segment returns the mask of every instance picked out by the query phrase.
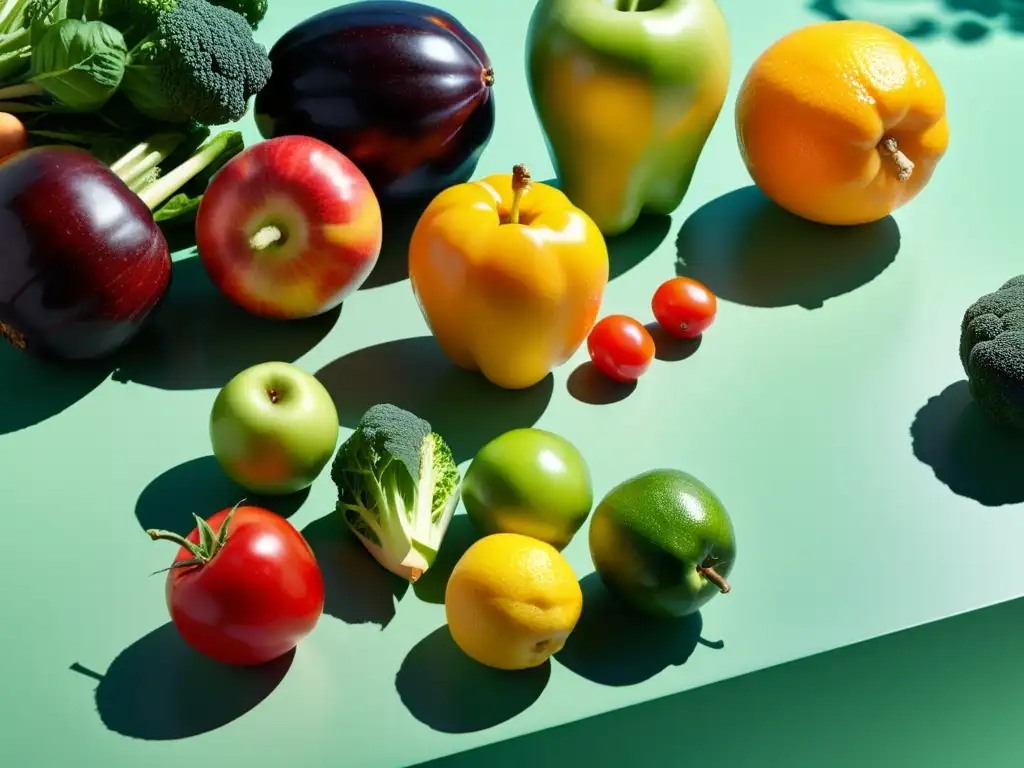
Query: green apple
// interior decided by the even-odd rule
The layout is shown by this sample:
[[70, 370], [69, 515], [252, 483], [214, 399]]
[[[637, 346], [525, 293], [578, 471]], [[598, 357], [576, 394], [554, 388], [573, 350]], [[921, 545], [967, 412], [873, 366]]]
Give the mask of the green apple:
[[671, 214], [682, 202], [710, 132], [717, 121], [727, 95], [731, 63], [730, 42], [724, 18], [715, 0], [538, 0], [532, 16], [527, 39], [527, 78], [533, 104], [543, 130], [561, 189], [575, 205], [588, 214], [607, 237], [620, 234], [632, 227], [641, 213]]
[[332, 458], [339, 435], [339, 423], [336, 407], [328, 391], [314, 376], [292, 364], [283, 362], [268, 362], [253, 366], [239, 373], [226, 384], [217, 395], [212, 410], [209, 429], [213, 453], [225, 473], [241, 486], [255, 493], [283, 496], [309, 487]]
[[504, 433], [486, 444], [474, 458], [463, 479], [462, 499], [470, 520], [482, 534], [516, 533], [544, 541], [561, 550], [567, 545], [586, 520], [593, 504], [592, 482], [587, 464], [575, 446], [561, 436], [537, 428], [521, 428]]

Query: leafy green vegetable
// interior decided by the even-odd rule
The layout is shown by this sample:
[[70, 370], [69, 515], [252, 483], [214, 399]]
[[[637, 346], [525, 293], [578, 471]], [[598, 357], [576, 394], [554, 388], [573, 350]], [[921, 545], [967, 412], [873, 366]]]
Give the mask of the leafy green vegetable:
[[156, 120], [175, 122], [193, 119], [208, 125], [219, 125], [240, 120], [248, 110], [248, 100], [266, 86], [272, 69], [265, 47], [255, 42], [250, 28], [244, 18], [233, 11], [212, 5], [204, 0], [179, 0], [175, 8], [158, 16], [156, 30], [132, 49], [121, 89], [136, 108]]
[[379, 404], [368, 409], [351, 435], [340, 447], [332, 465], [331, 476], [339, 491], [337, 506], [347, 525], [378, 562], [390, 571], [414, 582], [433, 564], [460, 496], [461, 477], [450, 448], [426, 421], [392, 404]]
[[171, 225], [193, 225], [200, 204], [211, 179], [228, 161], [244, 149], [243, 137], [239, 131], [224, 131], [212, 140], [218, 148], [215, 158], [197, 173], [171, 197], [154, 211], [154, 220], [162, 226]]
[[48, 29], [33, 50], [31, 61], [29, 82], [51, 96], [65, 108], [78, 112], [91, 112], [102, 108], [119, 87], [124, 74], [128, 52], [123, 36], [118, 30], [103, 22], [63, 19]]

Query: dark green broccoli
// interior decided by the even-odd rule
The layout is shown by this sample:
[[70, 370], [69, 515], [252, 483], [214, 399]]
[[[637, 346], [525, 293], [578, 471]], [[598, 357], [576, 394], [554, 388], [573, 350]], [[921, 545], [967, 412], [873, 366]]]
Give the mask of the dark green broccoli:
[[[155, 24], [159, 14], [173, 10], [178, 5], [178, 0], [93, 0], [102, 4], [102, 16], [105, 20], [115, 19], [129, 25], [138, 25], [143, 28], [147, 28]], [[268, 0], [208, 0], [211, 4], [237, 12], [244, 17], [252, 29], [256, 29], [265, 16], [268, 8]], [[34, 2], [52, 2], [52, 0], [30, 0]]]
[[968, 378], [971, 394], [993, 421], [1000, 425], [1017, 430], [1024, 430], [1024, 274], [1007, 281], [998, 291], [983, 296], [967, 309], [961, 325], [960, 358]]
[[214, 4], [234, 11], [243, 16], [253, 30], [258, 28], [259, 24], [264, 18], [268, 9], [268, 0], [211, 0]]
[[191, 119], [206, 125], [219, 125], [240, 120], [247, 111], [249, 100], [265, 86], [271, 74], [271, 66], [265, 47], [253, 40], [252, 31], [243, 17], [234, 11], [213, 5], [205, 0], [179, 0], [173, 9], [159, 13], [155, 32], [134, 47], [120, 89], [140, 112], [153, 119], [168, 122], [184, 122]]
[[392, 404], [377, 404], [368, 409], [353, 432], [339, 449], [331, 468], [331, 476], [338, 489], [337, 509], [351, 530], [379, 563], [392, 572], [415, 582], [434, 562], [460, 497], [461, 477], [450, 448], [426, 421]]

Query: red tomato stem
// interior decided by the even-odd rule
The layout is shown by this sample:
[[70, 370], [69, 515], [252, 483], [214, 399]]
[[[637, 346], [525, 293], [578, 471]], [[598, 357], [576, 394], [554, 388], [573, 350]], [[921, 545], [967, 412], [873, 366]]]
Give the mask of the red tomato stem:
[[203, 565], [208, 563], [227, 542], [229, 525], [235, 512], [244, 500], [237, 503], [224, 519], [218, 530], [214, 531], [204, 519], [193, 513], [199, 533], [199, 543], [194, 543], [175, 532], [158, 529], [149, 529], [145, 532], [154, 541], [160, 540], [171, 541], [187, 550], [193, 558], [174, 562], [170, 569]]

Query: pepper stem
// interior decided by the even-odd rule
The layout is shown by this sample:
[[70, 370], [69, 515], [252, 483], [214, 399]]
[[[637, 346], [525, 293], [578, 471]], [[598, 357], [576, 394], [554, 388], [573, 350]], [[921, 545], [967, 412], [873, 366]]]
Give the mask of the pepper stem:
[[528, 169], [524, 164], [518, 164], [514, 166], [512, 174], [512, 181], [513, 199], [509, 215], [509, 223], [514, 224], [519, 224], [521, 203], [524, 195], [530, 188], [532, 179]]
[[899, 148], [897, 140], [893, 137], [885, 136], [878, 145], [879, 150], [883, 156], [889, 158], [895, 165], [897, 169], [897, 177], [900, 182], [906, 182], [912, 175], [915, 165]]
[[193, 514], [199, 534], [199, 543], [194, 543], [174, 532], [158, 529], [149, 529], [145, 532], [153, 541], [162, 540], [171, 541], [187, 550], [193, 557], [175, 562], [169, 569], [203, 565], [209, 562], [226, 543], [228, 539], [229, 526], [235, 512], [245, 500], [243, 499], [234, 506], [223, 520], [219, 529], [215, 532], [206, 521], [197, 515]]
[[638, 8], [639, 4], [639, 0], [628, 0], [628, 4], [625, 10], [628, 12], [636, 12]]
[[697, 569], [700, 574], [718, 588], [723, 595], [731, 591], [731, 587], [727, 580], [722, 576], [712, 567], [703, 567]]

